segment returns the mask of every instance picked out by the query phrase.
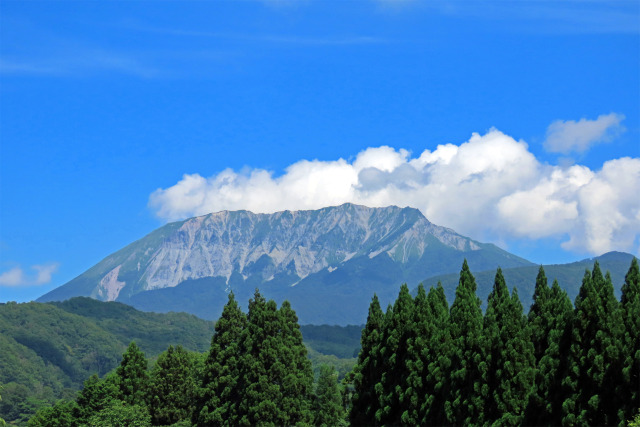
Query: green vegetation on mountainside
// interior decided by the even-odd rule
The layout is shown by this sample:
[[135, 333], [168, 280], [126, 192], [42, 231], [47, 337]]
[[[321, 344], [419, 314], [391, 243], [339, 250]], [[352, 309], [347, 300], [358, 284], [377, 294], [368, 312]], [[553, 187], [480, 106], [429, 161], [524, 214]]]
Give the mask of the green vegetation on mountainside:
[[[90, 375], [97, 374], [101, 377], [116, 367], [130, 342], [134, 340], [152, 362], [170, 345], [179, 345], [188, 350], [201, 353], [208, 350], [214, 330], [214, 322], [206, 321], [185, 313], [147, 313], [117, 302], [103, 302], [84, 297], [77, 297], [63, 302], [43, 303], [0, 303], [0, 383], [3, 387], [0, 414], [10, 425], [23, 424], [41, 406], [53, 403], [61, 398], [71, 399]], [[360, 327], [354, 326], [346, 328], [308, 325], [301, 328], [304, 335], [314, 336], [310, 346], [305, 340], [314, 372], [323, 364], [334, 366], [342, 379], [355, 363], [353, 353], [359, 346]], [[331, 342], [331, 335], [321, 332], [328, 327], [337, 337], [336, 342]]]
[[[614, 283], [622, 283], [629, 265], [634, 257], [630, 253], [610, 252], [601, 256], [572, 263], [547, 265], [542, 266], [550, 280], [557, 280], [560, 285], [567, 293], [571, 301], [577, 296], [585, 269], [591, 268], [594, 261], [598, 261], [604, 271], [609, 271]], [[528, 312], [529, 308], [533, 302], [532, 298], [534, 293], [535, 279], [539, 269], [538, 265], [516, 267], [510, 268], [502, 265], [502, 271], [505, 279], [509, 286], [517, 288], [525, 311]], [[477, 294], [482, 301], [483, 308], [486, 308], [486, 301], [494, 283], [495, 269], [483, 271], [475, 267], [469, 262], [470, 269], [477, 271], [474, 275], [477, 286]], [[455, 296], [455, 290], [460, 276], [456, 273], [433, 276], [423, 280], [423, 285], [427, 288], [434, 287], [440, 282], [444, 288], [447, 299], [451, 302]], [[615, 294], [619, 295], [620, 290], [615, 288]]]
[[201, 352], [207, 350], [215, 324], [184, 313], [158, 314], [141, 312], [120, 303], [105, 303], [81, 297], [54, 304], [31, 303], [19, 304], [14, 303], [0, 304], [0, 382], [3, 386], [3, 397], [0, 403], [0, 416], [10, 424], [15, 421], [24, 421], [42, 404], [55, 402], [58, 398], [71, 396], [89, 376], [95, 373], [102, 376], [116, 367], [129, 342], [135, 340], [150, 357], [155, 358], [171, 343], [181, 345], [190, 350]]

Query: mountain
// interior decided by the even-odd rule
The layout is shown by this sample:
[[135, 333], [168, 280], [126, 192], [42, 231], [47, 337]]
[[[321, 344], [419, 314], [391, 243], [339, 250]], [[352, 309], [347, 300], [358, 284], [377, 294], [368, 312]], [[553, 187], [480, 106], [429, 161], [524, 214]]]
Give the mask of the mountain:
[[186, 311], [207, 319], [217, 319], [230, 291], [235, 292], [237, 300], [247, 302], [256, 287], [267, 297], [280, 302], [287, 298], [298, 313], [300, 323], [361, 324], [365, 322], [370, 299], [375, 291], [383, 304], [393, 301], [402, 282], [416, 283], [426, 277], [457, 272], [465, 257], [474, 271], [526, 266], [533, 264], [493, 245], [476, 242], [449, 229], [432, 224], [417, 209], [396, 207], [372, 208], [350, 204], [305, 211], [284, 211], [271, 214], [257, 214], [246, 211], [223, 211], [168, 224], [109, 256], [76, 278], [41, 297], [38, 301], [64, 300], [76, 296], [87, 296], [104, 301], [120, 301], [146, 311]]
[[[630, 254], [619, 252], [610, 252], [600, 256], [566, 264], [543, 265], [550, 287], [555, 278], [562, 288], [566, 290], [570, 298], [573, 302], [579, 291], [585, 271], [593, 269], [594, 262], [598, 261], [603, 272], [610, 272], [616, 295], [619, 299], [624, 279], [634, 257]], [[526, 313], [531, 305], [539, 266], [521, 266], [523, 267], [502, 268], [505, 280], [509, 289], [516, 287]], [[450, 305], [453, 301], [459, 278], [459, 274], [455, 273], [426, 278], [422, 282], [426, 289], [441, 282]], [[472, 271], [477, 285], [477, 293], [485, 307], [487, 298], [493, 286], [496, 270], [492, 269], [485, 271]]]

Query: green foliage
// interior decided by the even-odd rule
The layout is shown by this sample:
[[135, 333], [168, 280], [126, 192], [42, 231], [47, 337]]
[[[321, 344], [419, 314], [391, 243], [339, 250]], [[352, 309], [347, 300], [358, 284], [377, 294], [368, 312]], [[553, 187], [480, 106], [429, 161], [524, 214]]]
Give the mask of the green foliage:
[[149, 395], [149, 411], [154, 425], [170, 425], [182, 420], [189, 419], [194, 410], [194, 405], [197, 395], [197, 361], [195, 353], [190, 353], [184, 350], [182, 346], [170, 347], [159, 356], [150, 374]]
[[74, 414], [77, 410], [77, 405], [75, 401], [60, 400], [54, 405], [41, 408], [37, 412], [28, 422], [28, 426], [33, 427], [65, 427], [77, 425], [77, 420]]
[[483, 382], [487, 369], [485, 357], [486, 353], [483, 336], [483, 318], [479, 299], [476, 295], [476, 286], [474, 278], [469, 269], [466, 260], [461, 269], [459, 284], [456, 290], [456, 297], [450, 310], [450, 327], [452, 343], [452, 352], [450, 374], [450, 394], [445, 404], [445, 408], [448, 420], [452, 424], [465, 425], [484, 422], [484, 403], [488, 390]]
[[148, 393], [149, 385], [149, 375], [147, 371], [148, 363], [144, 354], [134, 342], [131, 342], [123, 356], [120, 366], [116, 369], [117, 383], [120, 392], [119, 395], [123, 401], [130, 405], [145, 402]]
[[311, 404], [313, 396], [313, 374], [300, 329], [297, 316], [288, 301], [284, 301], [278, 313], [281, 326], [280, 332], [281, 336], [280, 358], [284, 368], [284, 376], [282, 384], [283, 401], [282, 405], [288, 413], [286, 419], [292, 424], [312, 422]]
[[[467, 263], [463, 264], [454, 302], [450, 310], [442, 286], [430, 289], [428, 295], [421, 285], [414, 299], [404, 285], [393, 305], [383, 314], [376, 295], [370, 303], [368, 321], [361, 333], [361, 349], [352, 372], [346, 373], [356, 360], [321, 354], [304, 344], [297, 316], [287, 301], [279, 307], [256, 291], [247, 315], [242, 313], [232, 293], [214, 332], [208, 354], [189, 352], [178, 346], [171, 346], [158, 357], [151, 371], [147, 371], [147, 360], [134, 341], [129, 345], [118, 368], [101, 379], [97, 374], [90, 376], [74, 399], [55, 401], [53, 388], [41, 385], [36, 391], [12, 381], [3, 385], [0, 414], [10, 413], [10, 424], [26, 424], [27, 415], [39, 410], [28, 422], [32, 426], [115, 425], [207, 425], [244, 424], [291, 425], [296, 424], [345, 425], [345, 408], [353, 425], [416, 425], [469, 424], [516, 425], [620, 425], [634, 416], [637, 407], [638, 331], [640, 327], [640, 273], [635, 259], [627, 274], [620, 303], [614, 297], [611, 275], [603, 275], [596, 261], [592, 273], [587, 271], [574, 307], [556, 280], [549, 289], [543, 268], [539, 268], [533, 307], [525, 318], [516, 288], [510, 295], [501, 269], [497, 270], [484, 317], [477, 297], [475, 282]], [[57, 357], [55, 343], [35, 344], [61, 372], [73, 365], [73, 359]], [[342, 387], [335, 368], [320, 363], [327, 360], [342, 370]], [[0, 335], [0, 340], [11, 345], [13, 336]], [[314, 388], [311, 358], [318, 378]]]
[[[638, 260], [634, 258], [625, 277], [625, 282], [623, 286], [620, 306], [622, 319], [624, 323], [624, 328], [622, 342], [623, 347], [622, 376], [619, 394], [631, 397], [621, 409], [620, 418], [624, 420], [631, 418], [635, 410], [640, 408], [640, 391], [638, 385], [640, 381], [640, 269], [638, 265]], [[635, 419], [640, 424], [640, 414]]]
[[567, 356], [570, 345], [573, 317], [573, 307], [567, 293], [561, 288], [555, 279], [552, 286], [547, 292], [537, 292], [534, 301], [535, 312], [533, 307], [529, 314], [529, 328], [532, 334], [532, 342], [539, 355], [534, 385], [527, 410], [525, 425], [550, 425], [558, 422], [562, 416], [562, 404], [569, 392], [566, 386], [563, 386], [563, 379], [567, 374], [568, 365]]
[[274, 423], [278, 425], [287, 425], [310, 422], [312, 418], [310, 411], [313, 378], [310, 363], [306, 358], [306, 352], [295, 314], [286, 301], [278, 311], [275, 301], [266, 301], [257, 290], [254, 297], [250, 300], [247, 326], [244, 330], [242, 338], [243, 352], [240, 362], [241, 372], [240, 381], [243, 396], [238, 407], [239, 423], [247, 424]]
[[380, 406], [376, 412], [376, 423], [382, 425], [396, 425], [401, 422], [402, 410], [406, 403], [405, 400], [410, 400], [410, 388], [407, 383], [409, 372], [406, 368], [406, 364], [410, 355], [408, 345], [415, 338], [414, 303], [409, 291], [408, 286], [405, 284], [401, 286], [400, 292], [387, 321], [383, 324], [381, 342], [379, 351], [380, 365], [383, 373], [379, 383], [375, 387]]
[[247, 322], [246, 317], [237, 304], [233, 293], [230, 293], [222, 314], [216, 325], [209, 352], [205, 364], [203, 374], [201, 396], [195, 415], [198, 424], [215, 424], [220, 425], [226, 421], [230, 424], [236, 424], [238, 415], [237, 405], [241, 399], [241, 392], [239, 388], [240, 374], [240, 359], [242, 355], [241, 340]]
[[332, 366], [337, 372], [339, 381], [342, 381], [354, 368], [358, 358], [339, 358], [334, 355], [327, 355], [319, 353], [306, 343], [305, 345], [307, 348], [307, 354], [312, 366], [312, 368], [315, 378], [319, 373], [320, 366], [325, 365]]
[[378, 400], [374, 390], [375, 386], [380, 380], [381, 375], [380, 362], [378, 353], [381, 342], [381, 334], [384, 318], [377, 296], [375, 293], [370, 304], [368, 316], [365, 327], [362, 331], [361, 348], [354, 371], [353, 379], [354, 393], [352, 398], [349, 416], [351, 424], [357, 426], [375, 425], [375, 415], [378, 408]]
[[535, 358], [533, 345], [529, 336], [526, 320], [516, 289], [510, 297], [501, 269], [497, 269], [494, 288], [489, 297], [487, 310], [484, 319], [484, 337], [486, 341], [486, 358], [488, 369], [485, 374], [485, 379], [489, 393], [486, 397], [484, 409], [484, 418], [487, 422], [502, 425], [516, 425], [521, 424], [527, 404], [534, 377]]
[[414, 303], [414, 317], [415, 333], [409, 344], [408, 356], [406, 366], [409, 371], [404, 399], [404, 409], [401, 418], [403, 424], [419, 425], [430, 424], [446, 424], [444, 409], [444, 397], [447, 393], [446, 386], [450, 360], [450, 337], [448, 328], [449, 308], [441, 284], [436, 288], [431, 288], [428, 295], [424, 292], [424, 287], [420, 285]]
[[146, 427], [151, 426], [151, 417], [146, 406], [137, 404], [127, 404], [125, 401], [113, 400], [109, 406], [94, 414], [88, 421], [88, 425], [93, 426], [117, 426], [140, 427]]
[[128, 343], [134, 340], [153, 358], [172, 344], [182, 344], [186, 349], [203, 351], [209, 346], [214, 324], [183, 313], [158, 314], [141, 312], [119, 303], [105, 303], [86, 298], [75, 298], [68, 301], [52, 304], [32, 303], [18, 304], [14, 303], [0, 304], [0, 375], [0, 382], [6, 385], [0, 407], [0, 416], [10, 423], [23, 423], [43, 405], [52, 405], [58, 400], [71, 398], [82, 385], [83, 381], [95, 373], [102, 377], [117, 366]]
[[[97, 326], [113, 336], [126, 347], [133, 340], [147, 354], [157, 355], [166, 350], [169, 344], [180, 345], [187, 349], [202, 352], [208, 349], [211, 336], [214, 331], [214, 322], [203, 320], [193, 315], [185, 313], [151, 313], [139, 311], [132, 307], [118, 302], [102, 302], [90, 298], [78, 297], [66, 301], [49, 303], [64, 310], [69, 313], [92, 319]], [[99, 372], [100, 376], [105, 372]]]
[[[4, 426], [3, 427], [7, 424], [6, 423], [4, 419], [0, 417], [0, 426]], [[3, 388], [0, 384], [0, 391], [2, 391], [2, 387]], [[2, 401], [1, 394], [0, 396], [0, 402]]]
[[315, 397], [313, 403], [313, 407], [314, 417], [313, 424], [317, 426], [346, 426], [345, 412], [342, 402], [342, 398], [338, 384], [337, 371], [331, 366], [321, 364], [315, 390]]
[[306, 344], [312, 347], [318, 352], [327, 355], [334, 355], [340, 358], [355, 358], [359, 354], [361, 333], [364, 325], [350, 325], [346, 326], [326, 325], [302, 325], [300, 329]]
[[[592, 269], [594, 259], [586, 259], [581, 261], [565, 264], [556, 264], [544, 265], [545, 275], [551, 280], [556, 279], [567, 293], [572, 302], [578, 294], [585, 269]], [[539, 273], [540, 266], [509, 266], [498, 260], [495, 265], [501, 265], [505, 279], [510, 288], [517, 288], [524, 308], [531, 307], [535, 290], [536, 278]], [[630, 254], [617, 252], [611, 252], [596, 258], [604, 271], [610, 271], [614, 284], [622, 284], [630, 263], [634, 257]], [[470, 263], [474, 272], [474, 276], [477, 286], [477, 293], [480, 299], [486, 302], [493, 285], [495, 274], [495, 267], [481, 268]], [[451, 301], [455, 295], [455, 291], [459, 278], [459, 274], [435, 274], [422, 281], [425, 287], [436, 286], [438, 282], [442, 283], [446, 291], [446, 296]]]
[[622, 348], [622, 320], [618, 304], [613, 295], [613, 288], [610, 276], [603, 277], [597, 261], [590, 276], [588, 271], [584, 275], [583, 284], [575, 303], [575, 311], [571, 345], [569, 374], [563, 382], [572, 390], [569, 396], [563, 403], [563, 423], [585, 425], [611, 425], [618, 422], [616, 387], [620, 384], [620, 371], [618, 370]]
[[120, 396], [120, 391], [118, 385], [118, 379], [114, 372], [103, 379], [99, 379], [97, 375], [95, 374], [85, 381], [83, 389], [78, 394], [76, 399], [77, 405], [75, 416], [80, 424], [88, 422], [89, 418], [94, 414], [104, 409]]

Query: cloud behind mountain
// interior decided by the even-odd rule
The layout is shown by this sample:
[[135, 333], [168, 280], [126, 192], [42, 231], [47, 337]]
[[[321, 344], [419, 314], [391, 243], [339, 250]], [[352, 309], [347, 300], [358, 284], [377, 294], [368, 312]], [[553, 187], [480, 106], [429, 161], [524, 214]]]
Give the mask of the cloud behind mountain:
[[625, 157], [606, 161], [598, 171], [582, 165], [559, 166], [542, 162], [530, 151], [527, 143], [516, 139], [496, 129], [492, 129], [483, 135], [474, 133], [469, 140], [458, 145], [444, 143], [413, 158], [409, 151], [386, 146], [367, 148], [350, 160], [301, 160], [292, 164], [279, 177], [269, 170], [245, 168], [241, 171], [226, 169], [210, 177], [204, 177], [199, 174], [186, 174], [175, 185], [152, 192], [148, 204], [161, 219], [174, 220], [224, 210], [246, 209], [255, 212], [270, 213], [285, 209], [314, 209], [349, 202], [372, 206], [398, 205], [417, 207], [433, 222], [452, 228], [475, 238], [496, 241], [513, 238], [561, 238], [564, 248], [598, 254], [612, 250], [639, 252], [637, 239], [640, 234], [640, 200], [633, 194], [640, 194], [640, 158]]

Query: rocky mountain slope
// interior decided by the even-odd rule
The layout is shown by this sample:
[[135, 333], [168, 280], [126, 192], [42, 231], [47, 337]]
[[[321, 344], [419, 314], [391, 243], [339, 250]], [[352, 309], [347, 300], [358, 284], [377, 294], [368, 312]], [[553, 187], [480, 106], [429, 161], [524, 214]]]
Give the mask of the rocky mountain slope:
[[224, 211], [168, 224], [109, 256], [75, 279], [41, 297], [38, 301], [62, 300], [76, 296], [88, 296], [104, 301], [120, 301], [148, 311], [187, 311], [208, 319], [217, 319], [226, 300], [226, 294], [232, 289], [240, 301], [246, 301], [257, 286], [267, 298], [290, 299], [302, 323], [356, 324], [364, 322], [369, 301], [375, 291], [383, 303], [394, 300], [400, 283], [416, 283], [424, 278], [458, 271], [465, 257], [474, 271], [532, 265], [531, 263], [490, 244], [476, 242], [449, 229], [432, 224], [416, 209], [395, 207], [375, 208], [346, 204], [312, 211], [284, 211], [271, 214], [256, 214], [246, 211]]

